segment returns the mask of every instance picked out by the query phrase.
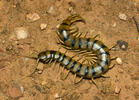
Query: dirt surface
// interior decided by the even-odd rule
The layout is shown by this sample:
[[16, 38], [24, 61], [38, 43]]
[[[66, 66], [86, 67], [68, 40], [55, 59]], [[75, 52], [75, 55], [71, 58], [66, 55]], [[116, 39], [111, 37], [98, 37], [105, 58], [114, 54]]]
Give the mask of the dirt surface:
[[[0, 0], [0, 100], [9, 100], [13, 99], [26, 100], [139, 100], [139, 35], [135, 24], [132, 18], [134, 15], [139, 23], [139, 0]], [[51, 64], [42, 64], [41, 66], [45, 67], [43, 72], [35, 72], [30, 78], [29, 76], [33, 71], [36, 65], [36, 61], [35, 60], [20, 56], [16, 55], [36, 56], [40, 52], [44, 50], [57, 50], [61, 46], [56, 44], [56, 35], [57, 25], [61, 23], [63, 19], [64, 19], [74, 13], [78, 13], [86, 20], [86, 24], [79, 23], [76, 25], [80, 28], [80, 32], [88, 32], [87, 37], [92, 37], [96, 35], [96, 34], [100, 34], [100, 38], [97, 38], [100, 40], [109, 47], [110, 47], [116, 44], [118, 40], [126, 41], [128, 44], [127, 50], [122, 50], [117, 45], [116, 49], [111, 51], [111, 57], [118, 57], [122, 59], [122, 64], [120, 65], [113, 61], [111, 65], [116, 64], [114, 68], [106, 73], [105, 75], [111, 78], [99, 78], [95, 80], [99, 88], [97, 89], [95, 85], [89, 82], [91, 81], [85, 79], [78, 84], [74, 84], [73, 81], [74, 75], [70, 73], [68, 77], [64, 81], [58, 68], [58, 64], [55, 65]], [[14, 36], [16, 28], [23, 27], [28, 31], [28, 37], [24, 39], [18, 39]], [[34, 13], [38, 14], [40, 18], [34, 21], [29, 21], [26, 15]], [[46, 29], [41, 30], [39, 26], [43, 23], [47, 25]], [[120, 13], [125, 15], [123, 19], [119, 17]], [[68, 55], [71, 56], [72, 51], [68, 51]], [[64, 48], [59, 51], [64, 53]], [[63, 71], [64, 75], [67, 71]]]

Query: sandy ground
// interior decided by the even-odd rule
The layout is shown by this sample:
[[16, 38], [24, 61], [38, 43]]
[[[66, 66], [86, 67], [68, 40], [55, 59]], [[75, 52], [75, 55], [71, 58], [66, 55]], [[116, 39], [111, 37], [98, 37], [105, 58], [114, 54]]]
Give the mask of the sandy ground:
[[[137, 39], [139, 35], [135, 24], [132, 18], [134, 15], [139, 23], [139, 0], [74, 0], [0, 0], [0, 100], [9, 100], [13, 99], [26, 100], [139, 100], [139, 40]], [[80, 23], [76, 25], [79, 26], [81, 32], [89, 32], [86, 37], [92, 37], [99, 33], [100, 35], [99, 41], [100, 40], [109, 47], [110, 47], [116, 44], [118, 40], [122, 40], [127, 42], [128, 46], [127, 50], [123, 51], [118, 47], [114, 50], [111, 51], [111, 57], [118, 57], [122, 59], [122, 64], [120, 65], [113, 61], [112, 64], [116, 64], [116, 66], [105, 74], [106, 76], [110, 76], [110, 78], [99, 78], [95, 80], [97, 85], [98, 85], [99, 89], [93, 84], [88, 80], [84, 79], [84, 80], [77, 84], [73, 84], [73, 79], [74, 75], [70, 73], [68, 77], [64, 80], [63, 80], [57, 65], [50, 64], [48, 65], [42, 64], [41, 66], [45, 67], [42, 73], [38, 74], [37, 72], [31, 76], [33, 77], [28, 77], [33, 71], [36, 65], [36, 61], [32, 59], [28, 59], [24, 57], [16, 55], [24, 55], [29, 56], [36, 55], [40, 52], [44, 50], [57, 50], [61, 46], [56, 44], [56, 30], [57, 25], [61, 23], [63, 19], [74, 13], [78, 13], [86, 20], [86, 24]], [[16, 27], [23, 27], [28, 30], [29, 37], [23, 39], [18, 39], [14, 36]], [[27, 14], [37, 13], [40, 17], [37, 21], [32, 21], [27, 20]], [[45, 30], [41, 30], [39, 25], [43, 23], [48, 25]], [[119, 14], [125, 14], [126, 18], [122, 19], [119, 18]], [[72, 51], [67, 53], [71, 56]], [[59, 51], [64, 52], [62, 49]], [[66, 74], [65, 70], [63, 73]]]

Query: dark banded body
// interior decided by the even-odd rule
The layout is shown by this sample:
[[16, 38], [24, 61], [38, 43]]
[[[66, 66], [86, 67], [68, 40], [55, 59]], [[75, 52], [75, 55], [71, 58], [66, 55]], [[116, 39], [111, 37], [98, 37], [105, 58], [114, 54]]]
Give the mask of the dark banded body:
[[97, 77], [101, 75], [101, 73], [104, 73], [104, 70], [102, 66], [98, 64], [90, 66], [85, 65], [78, 62], [69, 57], [62, 53], [57, 51], [54, 51], [50, 50], [52, 51], [47, 51], [41, 52], [38, 56], [39, 61], [45, 63], [49, 63], [50, 60], [56, 61], [55, 60], [59, 63], [63, 65], [63, 67], [64, 67], [68, 70], [69, 70], [73, 73], [74, 73], [79, 76], [86, 78], [93, 78]]
[[[94, 70], [95, 76], [98, 76], [106, 72], [107, 71], [108, 71], [111, 60], [108, 47], [104, 45], [105, 44], [98, 40], [96, 40], [93, 38], [84, 38], [74, 37], [70, 32], [71, 25], [75, 22], [79, 21], [84, 22], [85, 22], [83, 18], [81, 16], [77, 15], [73, 15], [69, 17], [63, 21], [60, 25], [58, 29], [58, 35], [59, 39], [63, 42], [61, 43], [65, 45], [64, 46], [70, 47], [71, 49], [78, 50], [76, 49], [82, 50], [86, 50], [95, 52], [98, 58], [98, 60], [96, 64], [92, 65], [92, 66], [96, 68]], [[91, 73], [90, 69], [88, 73]]]

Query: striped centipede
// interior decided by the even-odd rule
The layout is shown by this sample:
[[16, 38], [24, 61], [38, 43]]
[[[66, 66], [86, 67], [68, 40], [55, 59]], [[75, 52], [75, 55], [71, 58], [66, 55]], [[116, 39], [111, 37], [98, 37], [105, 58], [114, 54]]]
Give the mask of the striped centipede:
[[[74, 83], [77, 83], [82, 80], [83, 78], [92, 79], [93, 82], [93, 79], [99, 77], [101, 74], [106, 72], [106, 67], [105, 69], [98, 63], [89, 66], [85, 64], [81, 64], [81, 63], [72, 59], [73, 58], [65, 55], [65, 54], [58, 51], [50, 50], [45, 50], [47, 51], [43, 51], [37, 55], [39, 56], [35, 58], [36, 57], [32, 58], [37, 60], [37, 62], [41, 62], [46, 64], [48, 63], [52, 63], [50, 62], [55, 61], [59, 63], [65, 67], [62, 67], [66, 69], [70, 72], [71, 72], [80, 77], [80, 80], [77, 80], [79, 81]], [[109, 62], [108, 65], [106, 66], [109, 66]], [[94, 84], [96, 85], [95, 82]]]
[[[78, 33], [78, 29], [77, 27], [73, 27], [73, 24], [76, 22], [81, 22], [85, 23], [85, 21], [80, 15], [76, 14], [73, 15], [72, 15], [68, 17], [66, 18], [68, 19], [63, 20], [63, 21], [58, 28], [58, 32], [57, 33], [59, 41], [59, 43], [67, 49], [72, 50], [84, 50], [91, 51], [95, 53], [97, 55], [98, 59], [96, 63], [92, 65], [93, 67], [93, 68], [91, 67], [91, 69], [87, 69], [85, 68], [90, 68], [90, 67], [86, 67], [81, 69], [81, 71], [82, 73], [82, 69], [86, 69], [87, 70], [85, 70], [84, 74], [86, 73], [88, 74], [89, 72], [89, 77], [103, 76], [101, 75], [103, 74], [113, 67], [114, 65], [111, 67], [110, 66], [111, 61], [117, 58], [111, 58], [110, 55], [109, 51], [112, 49], [110, 49], [100, 41], [95, 39], [97, 36], [96, 34], [96, 36], [92, 38], [88, 38], [77, 36], [78, 35], [77, 31]], [[95, 72], [95, 74], [90, 75], [90, 72], [92, 69], [92, 73]], [[112, 48], [115, 47], [114, 45]]]

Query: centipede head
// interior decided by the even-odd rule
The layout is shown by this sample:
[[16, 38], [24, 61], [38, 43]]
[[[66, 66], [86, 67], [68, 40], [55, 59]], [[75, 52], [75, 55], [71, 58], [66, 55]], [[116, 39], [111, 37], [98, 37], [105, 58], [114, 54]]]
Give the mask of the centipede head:
[[50, 56], [49, 51], [44, 51], [38, 54], [37, 63], [41, 62], [46, 64], [51, 62], [52, 58], [47, 56]]

